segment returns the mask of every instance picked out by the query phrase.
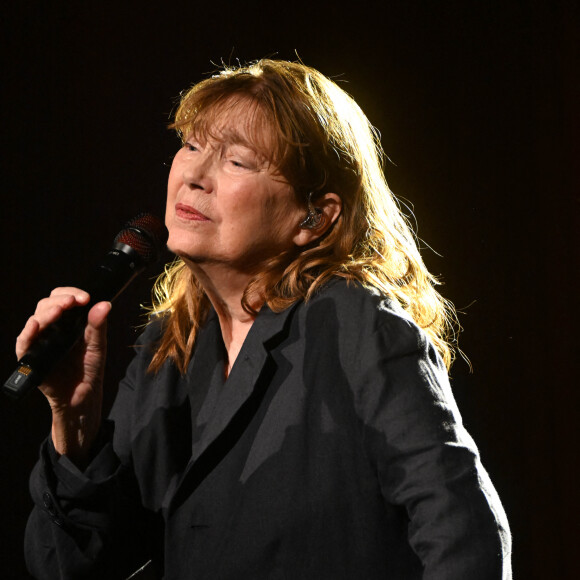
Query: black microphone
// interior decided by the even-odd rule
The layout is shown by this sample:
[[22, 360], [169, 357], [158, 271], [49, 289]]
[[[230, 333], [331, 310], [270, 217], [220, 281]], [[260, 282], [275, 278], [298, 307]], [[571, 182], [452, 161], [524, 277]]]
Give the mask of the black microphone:
[[84, 306], [65, 311], [61, 318], [43, 330], [34, 343], [26, 353], [18, 362], [17, 368], [3, 386], [3, 392], [11, 398], [18, 400], [31, 390], [41, 384], [45, 376], [72, 348], [84, 332], [90, 308], [99, 301], [113, 301], [147, 265], [157, 261], [167, 240], [167, 233], [161, 221], [153, 215], [144, 213], [137, 216], [128, 222], [115, 238], [113, 245], [86, 286], [86, 290], [90, 295], [90, 302]]

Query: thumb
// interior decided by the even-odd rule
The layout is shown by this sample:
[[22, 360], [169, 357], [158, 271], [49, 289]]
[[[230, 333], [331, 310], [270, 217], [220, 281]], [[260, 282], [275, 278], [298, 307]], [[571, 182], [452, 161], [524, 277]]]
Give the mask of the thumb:
[[88, 321], [89, 325], [96, 329], [100, 329], [105, 322], [108, 315], [112, 308], [111, 302], [103, 301], [95, 304], [90, 310], [88, 314]]
[[106, 323], [108, 315], [111, 310], [112, 306], [111, 302], [99, 302], [91, 308], [88, 314], [88, 324], [85, 333], [85, 339], [87, 343], [94, 347], [104, 346], [106, 339]]

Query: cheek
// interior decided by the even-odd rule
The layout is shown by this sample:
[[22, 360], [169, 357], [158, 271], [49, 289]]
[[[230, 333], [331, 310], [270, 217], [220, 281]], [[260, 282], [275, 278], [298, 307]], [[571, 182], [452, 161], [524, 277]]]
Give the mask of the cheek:
[[248, 183], [244, 184], [232, 184], [228, 186], [224, 185], [221, 189], [228, 194], [222, 195], [220, 200], [218, 195], [217, 204], [224, 219], [230, 227], [236, 227], [236, 225], [246, 227], [252, 227], [252, 224], [261, 223], [266, 214], [265, 207], [265, 198], [267, 194], [260, 185], [259, 183]]
[[300, 212], [293, 190], [289, 190], [286, 188], [281, 188], [276, 194], [269, 198], [266, 203], [264, 208], [265, 214], [270, 221], [275, 222], [278, 226], [285, 225], [292, 228], [295, 221], [299, 221], [296, 217]]
[[184, 162], [182, 158], [182, 150], [177, 152], [172, 161], [168, 177], [168, 192], [177, 190], [181, 184], [183, 180], [183, 174], [185, 169]]
[[171, 193], [171, 189], [168, 184], [167, 197], [166, 197], [165, 220], [165, 224], [168, 229], [171, 225], [171, 221], [173, 217], [174, 197]]
[[177, 198], [177, 193], [180, 187], [179, 182], [175, 177], [175, 175], [172, 170], [169, 176], [167, 186], [166, 204], [165, 213], [165, 224], [171, 235], [172, 228], [175, 215], [175, 206]]
[[174, 197], [175, 193], [179, 186], [180, 181], [178, 177], [178, 170], [174, 161], [170, 170], [168, 178], [167, 187], [167, 197]]

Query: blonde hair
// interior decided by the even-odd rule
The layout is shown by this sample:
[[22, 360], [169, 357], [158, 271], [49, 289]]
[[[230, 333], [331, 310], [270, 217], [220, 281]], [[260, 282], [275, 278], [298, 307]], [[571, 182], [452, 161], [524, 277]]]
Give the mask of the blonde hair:
[[[335, 192], [342, 199], [342, 212], [332, 228], [322, 237], [304, 248], [295, 248], [271, 259], [248, 285], [242, 300], [245, 309], [253, 314], [263, 301], [277, 313], [299, 300], [308, 300], [324, 283], [337, 276], [359, 282], [397, 300], [408, 314], [430, 337], [448, 368], [452, 364], [455, 314], [454, 307], [435, 290], [436, 278], [429, 273], [421, 258], [413, 232], [386, 182], [382, 168], [383, 154], [377, 133], [355, 101], [332, 81], [317, 71], [300, 63], [264, 59], [246, 66], [228, 68], [199, 83], [183, 94], [172, 125], [183, 141], [192, 134], [208, 136], [228, 107], [243, 103], [252, 114], [248, 130], [267, 125], [274, 146], [259, 143], [260, 131], [255, 130], [256, 146], [280, 171], [306, 206], [309, 193], [313, 192], [313, 200], [327, 192]], [[149, 368], [156, 372], [168, 357], [185, 373], [194, 347], [197, 332], [209, 309], [209, 301], [201, 286], [185, 263], [179, 259], [168, 266], [155, 284], [153, 312], [164, 315], [165, 331]]]

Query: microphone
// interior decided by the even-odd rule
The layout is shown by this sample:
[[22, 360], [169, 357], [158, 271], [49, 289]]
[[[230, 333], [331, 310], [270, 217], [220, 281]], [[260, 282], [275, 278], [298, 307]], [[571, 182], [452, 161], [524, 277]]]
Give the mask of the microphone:
[[162, 222], [152, 214], [142, 213], [128, 222], [115, 238], [113, 245], [86, 286], [86, 290], [90, 295], [90, 302], [84, 306], [65, 311], [59, 319], [42, 331], [32, 346], [18, 362], [17, 368], [3, 386], [3, 392], [12, 399], [19, 400], [31, 390], [40, 385], [47, 374], [72, 348], [84, 332], [90, 308], [99, 301], [113, 301], [147, 265], [157, 261], [167, 240], [167, 232]]

